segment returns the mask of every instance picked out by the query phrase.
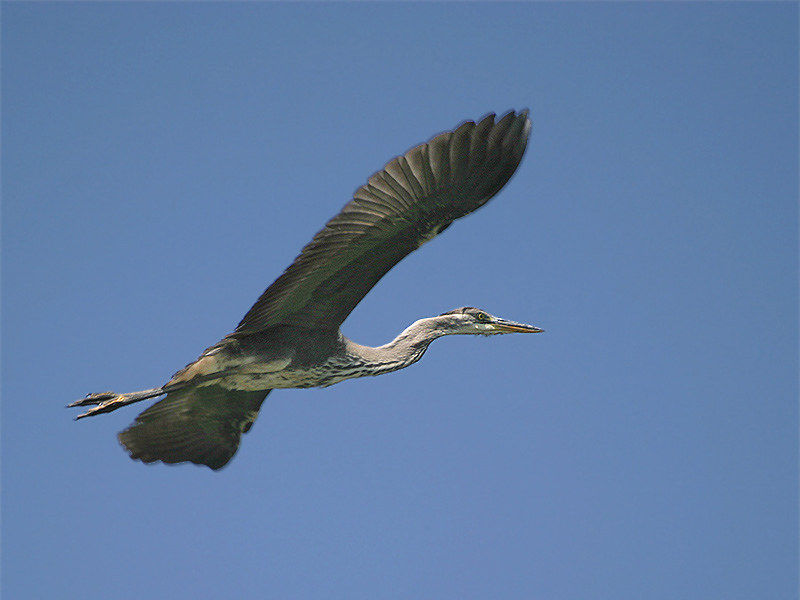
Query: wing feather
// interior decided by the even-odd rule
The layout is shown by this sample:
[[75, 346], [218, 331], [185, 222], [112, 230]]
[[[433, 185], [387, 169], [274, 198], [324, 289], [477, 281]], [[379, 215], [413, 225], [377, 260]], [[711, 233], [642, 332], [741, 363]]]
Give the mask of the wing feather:
[[270, 390], [254, 392], [231, 391], [216, 385], [183, 388], [170, 393], [163, 399], [141, 413], [130, 427], [118, 435], [119, 440], [133, 458], [148, 463], [159, 461], [171, 463], [191, 462], [208, 466], [216, 471], [229, 462], [239, 447], [241, 435], [249, 430], [256, 418], [261, 405]]
[[526, 110], [519, 113], [509, 112], [496, 122], [494, 113], [477, 123], [467, 121], [451, 132], [444, 133], [392, 160], [355, 192], [353, 200], [318, 233], [280, 277], [268, 288], [241, 321], [233, 335], [254, 333], [281, 324], [320, 328], [337, 328], [378, 280], [405, 256], [442, 231], [454, 220], [472, 212], [484, 204], [502, 188], [514, 173], [525, 151], [531, 126]]

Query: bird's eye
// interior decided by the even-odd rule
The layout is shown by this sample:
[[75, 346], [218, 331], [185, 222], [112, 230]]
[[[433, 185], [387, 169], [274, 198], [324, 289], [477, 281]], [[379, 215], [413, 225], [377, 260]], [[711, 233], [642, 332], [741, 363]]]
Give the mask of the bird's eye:
[[478, 314], [477, 312], [476, 319], [479, 321], [484, 321], [488, 320], [488, 318], [487, 314], [483, 312], [479, 312]]

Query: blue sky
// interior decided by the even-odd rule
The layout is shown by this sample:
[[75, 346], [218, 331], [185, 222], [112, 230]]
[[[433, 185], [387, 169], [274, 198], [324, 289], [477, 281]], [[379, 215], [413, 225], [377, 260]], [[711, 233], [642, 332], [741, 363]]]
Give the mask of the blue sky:
[[[227, 3], [2, 4], [2, 587], [5, 598], [553, 598], [681, 599], [794, 598], [797, 592], [797, 439], [798, 9], [795, 3], [231, 4]], [[356, 309], [342, 330], [357, 342], [379, 346], [418, 318], [469, 304], [547, 329], [545, 335], [437, 340], [419, 364], [394, 374], [342, 383], [326, 390], [281, 390], [271, 395], [235, 460], [219, 473], [192, 466], [146, 466], [128, 459], [114, 437], [138, 415], [137, 406], [77, 423], [63, 405], [92, 391], [135, 391], [160, 384], [233, 328], [257, 297], [364, 181], [395, 155], [464, 120], [523, 106], [530, 108], [534, 132], [519, 172], [499, 197], [399, 264]]]

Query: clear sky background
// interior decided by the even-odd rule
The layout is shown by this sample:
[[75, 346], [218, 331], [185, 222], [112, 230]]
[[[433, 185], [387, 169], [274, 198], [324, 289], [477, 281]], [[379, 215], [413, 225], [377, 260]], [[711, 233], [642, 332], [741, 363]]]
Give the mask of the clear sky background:
[[[797, 446], [798, 6], [787, 3], [239, 4], [2, 4], [2, 598], [659, 599], [790, 599], [797, 594]], [[416, 319], [469, 304], [547, 329], [542, 335], [440, 339], [419, 364], [396, 374], [347, 382], [325, 389], [273, 392], [232, 463], [219, 473], [195, 466], [146, 466], [130, 460], [115, 439], [145, 404], [76, 423], [65, 404], [90, 392], [138, 390], [159, 385], [233, 328], [262, 291], [367, 178], [393, 157], [466, 119], [525, 106], [531, 109], [534, 133], [518, 173], [500, 196], [397, 266], [358, 307], [342, 330], [358, 343], [383, 344]]]

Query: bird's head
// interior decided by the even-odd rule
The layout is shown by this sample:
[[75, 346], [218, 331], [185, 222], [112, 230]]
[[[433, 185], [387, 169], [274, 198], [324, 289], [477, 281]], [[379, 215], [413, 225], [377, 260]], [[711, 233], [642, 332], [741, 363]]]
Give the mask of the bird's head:
[[444, 334], [459, 334], [488, 335], [514, 333], [537, 333], [545, 331], [537, 327], [496, 317], [483, 310], [473, 307], [463, 307], [442, 314], [434, 318]]

